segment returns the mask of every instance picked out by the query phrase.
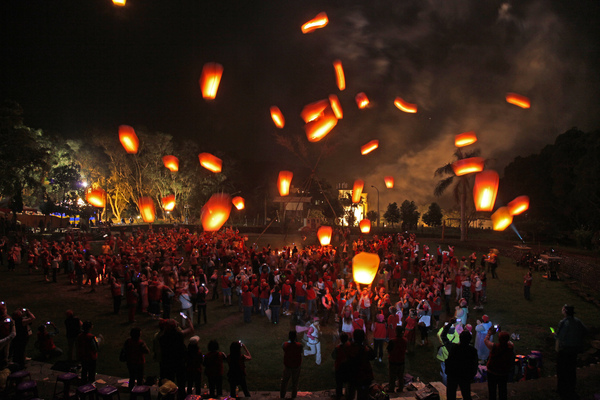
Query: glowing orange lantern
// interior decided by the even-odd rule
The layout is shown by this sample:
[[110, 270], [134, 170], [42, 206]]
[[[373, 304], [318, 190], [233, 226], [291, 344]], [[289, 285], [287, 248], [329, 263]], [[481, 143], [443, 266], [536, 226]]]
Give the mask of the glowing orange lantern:
[[387, 189], [388, 188], [393, 188], [394, 186], [394, 178], [390, 176], [386, 176], [384, 179], [384, 181]]
[[455, 137], [455, 146], [458, 147], [463, 147], [474, 143], [477, 141], [477, 137], [474, 131], [468, 131], [470, 132], [466, 132], [459, 134], [458, 133]]
[[241, 210], [245, 208], [245, 203], [244, 198], [240, 197], [242, 196], [237, 196], [232, 199], [232, 202], [234, 206], [235, 206], [237, 210]]
[[222, 160], [215, 156], [209, 153], [200, 153], [198, 157], [201, 165], [205, 168], [212, 172], [217, 173], [221, 172], [222, 168]]
[[289, 195], [289, 192], [291, 183], [293, 176], [293, 172], [283, 170], [285, 171], [280, 171], [279, 175], [278, 176], [278, 188], [280, 195], [281, 196], [285, 196]]
[[167, 155], [162, 158], [165, 167], [171, 171], [172, 172], [177, 172], [179, 167], [179, 162], [178, 158], [172, 155]]
[[227, 194], [222, 193], [212, 194], [211, 197], [202, 209], [201, 220], [204, 231], [217, 231], [223, 226], [229, 217], [231, 211], [232, 205], [231, 197]]
[[460, 176], [476, 172], [481, 172], [484, 167], [484, 159], [480, 157], [470, 157], [472, 158], [467, 158], [455, 161], [452, 165], [453, 170], [456, 176]]
[[499, 176], [497, 172], [492, 170], [487, 170], [478, 173], [475, 178], [475, 181], [473, 189], [473, 195], [476, 211], [492, 211], [495, 203], [499, 182]]
[[164, 210], [167, 211], [172, 211], [175, 207], [176, 203], [176, 199], [174, 194], [170, 194], [162, 198], [162, 205]]
[[274, 106], [272, 106], [271, 108], [270, 106], [270, 111], [271, 117], [276, 127], [280, 128], [280, 129], [284, 127], [285, 123], [285, 119], [282, 113], [278, 107]]
[[86, 201], [94, 207], [103, 208], [105, 207], [105, 192], [104, 190], [100, 188], [95, 188], [97, 189], [89, 189], [86, 193]]
[[367, 107], [369, 104], [369, 100], [364, 92], [361, 92], [356, 95], [355, 100], [357, 104], [359, 109], [363, 109]]
[[359, 203], [361, 199], [361, 195], [364, 187], [364, 181], [362, 180], [356, 180], [353, 185], [352, 200], [353, 203]]
[[338, 120], [334, 114], [330, 106], [328, 106], [320, 117], [306, 124], [304, 128], [307, 136], [307, 139], [311, 142], [317, 142], [323, 139], [337, 124]]
[[325, 27], [328, 23], [328, 18], [325, 12], [321, 12], [314, 18], [302, 25], [301, 29], [304, 34], [312, 32], [317, 29]]
[[126, 4], [126, 0], [113, 0], [113, 4], [119, 6], [125, 6]]
[[119, 128], [119, 138], [121, 143], [125, 149], [127, 153], [132, 154], [137, 153], [139, 146], [139, 140], [134, 130], [131, 126], [121, 125]]
[[361, 233], [367, 234], [370, 232], [371, 226], [371, 221], [367, 219], [364, 219], [360, 221], [359, 225]]
[[138, 206], [140, 211], [141, 216], [144, 222], [149, 223], [154, 222], [155, 218], [155, 208], [154, 203], [151, 197], [141, 197], [138, 202]]
[[352, 260], [353, 276], [355, 282], [362, 284], [368, 285], [372, 283], [377, 273], [380, 263], [380, 258], [377, 254], [364, 252], [360, 252], [354, 256]]
[[343, 117], [343, 111], [341, 105], [337, 96], [335, 95], [330, 95], [329, 98], [330, 105], [332, 110], [334, 114], [337, 119], [342, 119]]
[[223, 72], [223, 66], [217, 63], [206, 63], [203, 68], [200, 80], [200, 85], [202, 93], [203, 98], [208, 99], [215, 99]]
[[332, 236], [333, 230], [331, 226], [320, 226], [317, 232], [317, 236], [321, 245], [322, 246], [326, 246], [330, 245]]
[[379, 144], [379, 141], [377, 140], [373, 140], [369, 142], [361, 147], [361, 154], [364, 155], [368, 154], [369, 153], [378, 148]]
[[301, 113], [301, 117], [306, 124], [322, 116], [324, 112], [329, 105], [329, 101], [324, 99], [305, 105]]
[[522, 95], [515, 93], [507, 93], [506, 97], [506, 101], [509, 103], [525, 109], [526, 109], [530, 108], [531, 104], [530, 103], [530, 99]]
[[512, 220], [513, 218], [509, 211], [508, 207], [501, 207], [491, 215], [492, 225], [493, 223], [493, 229], [497, 231], [502, 231], [512, 224]]
[[412, 104], [405, 101], [401, 98], [397, 97], [394, 102], [394, 105], [399, 109], [404, 112], [409, 113], [417, 113], [417, 106], [416, 104]]
[[333, 63], [336, 75], [336, 79], [337, 85], [340, 91], [346, 90], [345, 89], [345, 76], [341, 61], [336, 59]]
[[529, 208], [530, 201], [528, 196], [518, 196], [518, 197], [513, 200], [514, 201], [509, 202], [507, 206], [511, 215], [518, 215], [525, 211]]

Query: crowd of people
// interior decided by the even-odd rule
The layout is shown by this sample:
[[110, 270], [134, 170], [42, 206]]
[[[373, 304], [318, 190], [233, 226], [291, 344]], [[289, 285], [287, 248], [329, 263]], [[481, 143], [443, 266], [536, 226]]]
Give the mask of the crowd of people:
[[[280, 316], [289, 316], [292, 330], [284, 347], [284, 374], [281, 391], [285, 393], [288, 380], [292, 379], [292, 395], [296, 393], [300, 363], [295, 343], [302, 343], [300, 355], [314, 356], [317, 366], [322, 362], [321, 340], [325, 329], [334, 333], [337, 341], [334, 351], [336, 391], [347, 383], [346, 398], [364, 394], [373, 378], [370, 361], [383, 363], [386, 347], [389, 367], [389, 388], [402, 391], [405, 354], [414, 352], [416, 346], [430, 346], [439, 341], [438, 359], [451, 387], [464, 386], [466, 377], [454, 374], [453, 358], [476, 365], [488, 362], [488, 381], [495, 377], [493, 358], [495, 328], [486, 314], [472, 327], [469, 310], [482, 310], [487, 300], [488, 273], [497, 278], [498, 252], [493, 250], [478, 257], [476, 253], [457, 259], [453, 247], [432, 249], [419, 243], [415, 235], [406, 233], [351, 240], [348, 231], [337, 231], [338, 247], [305, 246], [301, 249], [292, 246], [275, 249], [245, 245], [246, 238], [230, 228], [217, 233], [201, 233], [182, 228], [159, 228], [106, 236], [100, 254], [93, 255], [89, 236], [66, 234], [63, 241], [30, 240], [16, 241], [6, 250], [10, 272], [24, 260], [30, 274], [40, 270], [48, 284], [64, 279], [78, 288], [94, 292], [99, 284], [110, 285], [114, 314], [120, 313], [122, 299], [126, 299], [128, 320], [132, 323], [143, 312], [157, 319], [160, 327], [153, 344], [154, 357], [160, 364], [160, 378], [170, 380], [187, 389], [179, 394], [199, 392], [203, 369], [208, 380], [211, 397], [222, 395], [223, 363], [229, 364], [228, 378], [232, 397], [237, 386], [247, 395], [245, 362], [252, 360], [244, 343], [232, 342], [229, 355], [221, 353], [216, 339], [208, 343], [208, 353], [203, 355], [193, 326], [207, 323], [206, 301], [222, 301], [225, 307], [236, 305], [244, 322], [251, 323], [254, 315], [266, 316], [274, 324], [280, 323]], [[68, 358], [72, 359], [75, 348], [88, 380], [94, 380], [98, 340], [91, 332], [92, 323], [86, 322], [79, 327], [65, 321], [69, 345]], [[141, 339], [141, 331], [134, 327], [120, 355], [128, 367], [131, 385], [143, 382], [145, 355], [151, 351]], [[357, 285], [352, 279], [352, 257], [362, 251], [378, 254], [381, 261], [376, 278], [371, 285]], [[55, 358], [63, 353], [51, 339], [59, 330], [54, 324], [41, 324], [38, 333], [39, 348], [44, 357]], [[35, 318], [30, 310], [16, 310], [11, 319], [26, 335]], [[24, 366], [22, 335], [16, 335], [12, 348], [13, 361]], [[498, 332], [499, 346], [512, 349], [506, 332]], [[173, 318], [174, 310], [180, 310], [181, 324]], [[372, 338], [373, 348], [366, 345]], [[505, 387], [503, 379], [497, 385]]]

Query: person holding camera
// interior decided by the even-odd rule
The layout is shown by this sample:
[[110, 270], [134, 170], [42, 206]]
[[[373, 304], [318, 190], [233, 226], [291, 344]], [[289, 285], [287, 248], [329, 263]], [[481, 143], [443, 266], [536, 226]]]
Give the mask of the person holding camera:
[[87, 383], [91, 383], [95, 381], [97, 359], [98, 357], [98, 340], [95, 335], [91, 333], [93, 326], [90, 321], [85, 321], [82, 326], [82, 331], [79, 335], [76, 340], [77, 357], [80, 362], [82, 367], [81, 372], [81, 380], [83, 384]]
[[[248, 390], [246, 379], [246, 369], [245, 365], [246, 361], [250, 361], [252, 358], [250, 353], [246, 346], [240, 341], [236, 342], [232, 342], [230, 346], [230, 354], [226, 357], [229, 365], [228, 377], [230, 389], [230, 395], [232, 398], [236, 398], [236, 387], [239, 385], [243, 392], [245, 397], [250, 397], [250, 394]], [[245, 354], [240, 351], [244, 348]]]
[[[58, 348], [53, 341], [53, 337], [57, 335], [59, 331], [55, 324], [49, 321], [44, 324], [39, 326], [38, 330], [37, 339], [37, 344], [42, 355], [44, 359], [50, 359], [60, 357], [63, 353], [62, 349]], [[50, 332], [48, 331], [48, 327], [52, 327], [54, 331]]]
[[[512, 370], [515, 357], [514, 349], [513, 345], [510, 341], [510, 335], [506, 332], [502, 332], [500, 327], [496, 325], [488, 330], [484, 343], [490, 351], [487, 366], [487, 372], [489, 399], [494, 400], [498, 398], [501, 400], [507, 400], [507, 387], [508, 377]], [[498, 343], [493, 343], [489, 338], [498, 332]]]
[[13, 314], [13, 318], [15, 326], [16, 335], [11, 344], [13, 356], [13, 361], [22, 368], [25, 368], [26, 354], [26, 348], [29, 338], [32, 334], [31, 326], [35, 320], [35, 317], [31, 311], [25, 308], [17, 310]]
[[463, 400], [471, 400], [471, 393], [470, 389], [471, 383], [477, 372], [478, 364], [477, 350], [469, 344], [472, 338], [471, 333], [467, 330], [463, 330], [458, 337], [460, 341], [458, 345], [453, 345], [450, 349], [446, 363], [447, 385], [446, 395], [448, 400], [455, 400], [457, 388], [460, 387]]

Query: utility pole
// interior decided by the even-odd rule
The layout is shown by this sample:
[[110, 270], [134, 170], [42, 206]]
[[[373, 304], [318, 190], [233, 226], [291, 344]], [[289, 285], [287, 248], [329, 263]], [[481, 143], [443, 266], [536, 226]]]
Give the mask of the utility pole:
[[379, 192], [378, 188], [373, 185], [370, 186], [374, 188], [377, 190], [378, 197], [377, 200], [377, 227], [379, 228], [380, 215], [379, 202]]

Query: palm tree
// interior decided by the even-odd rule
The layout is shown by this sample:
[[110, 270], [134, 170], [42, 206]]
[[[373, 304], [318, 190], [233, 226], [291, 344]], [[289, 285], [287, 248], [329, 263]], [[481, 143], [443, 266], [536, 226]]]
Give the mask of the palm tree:
[[[471, 182], [469, 178], [470, 174], [460, 176], [456, 176], [452, 167], [453, 163], [449, 163], [435, 170], [434, 177], [447, 176], [438, 182], [434, 190], [434, 195], [439, 197], [454, 183], [454, 179], [457, 178], [457, 181], [453, 189], [453, 195], [456, 201], [460, 206], [460, 220], [461, 241], [466, 241], [467, 237], [467, 220], [466, 216], [467, 208], [467, 200], [472, 192]], [[467, 153], [463, 153], [461, 148], [457, 148], [454, 154], [455, 159], [458, 160], [479, 156], [480, 151], [477, 149]]]

